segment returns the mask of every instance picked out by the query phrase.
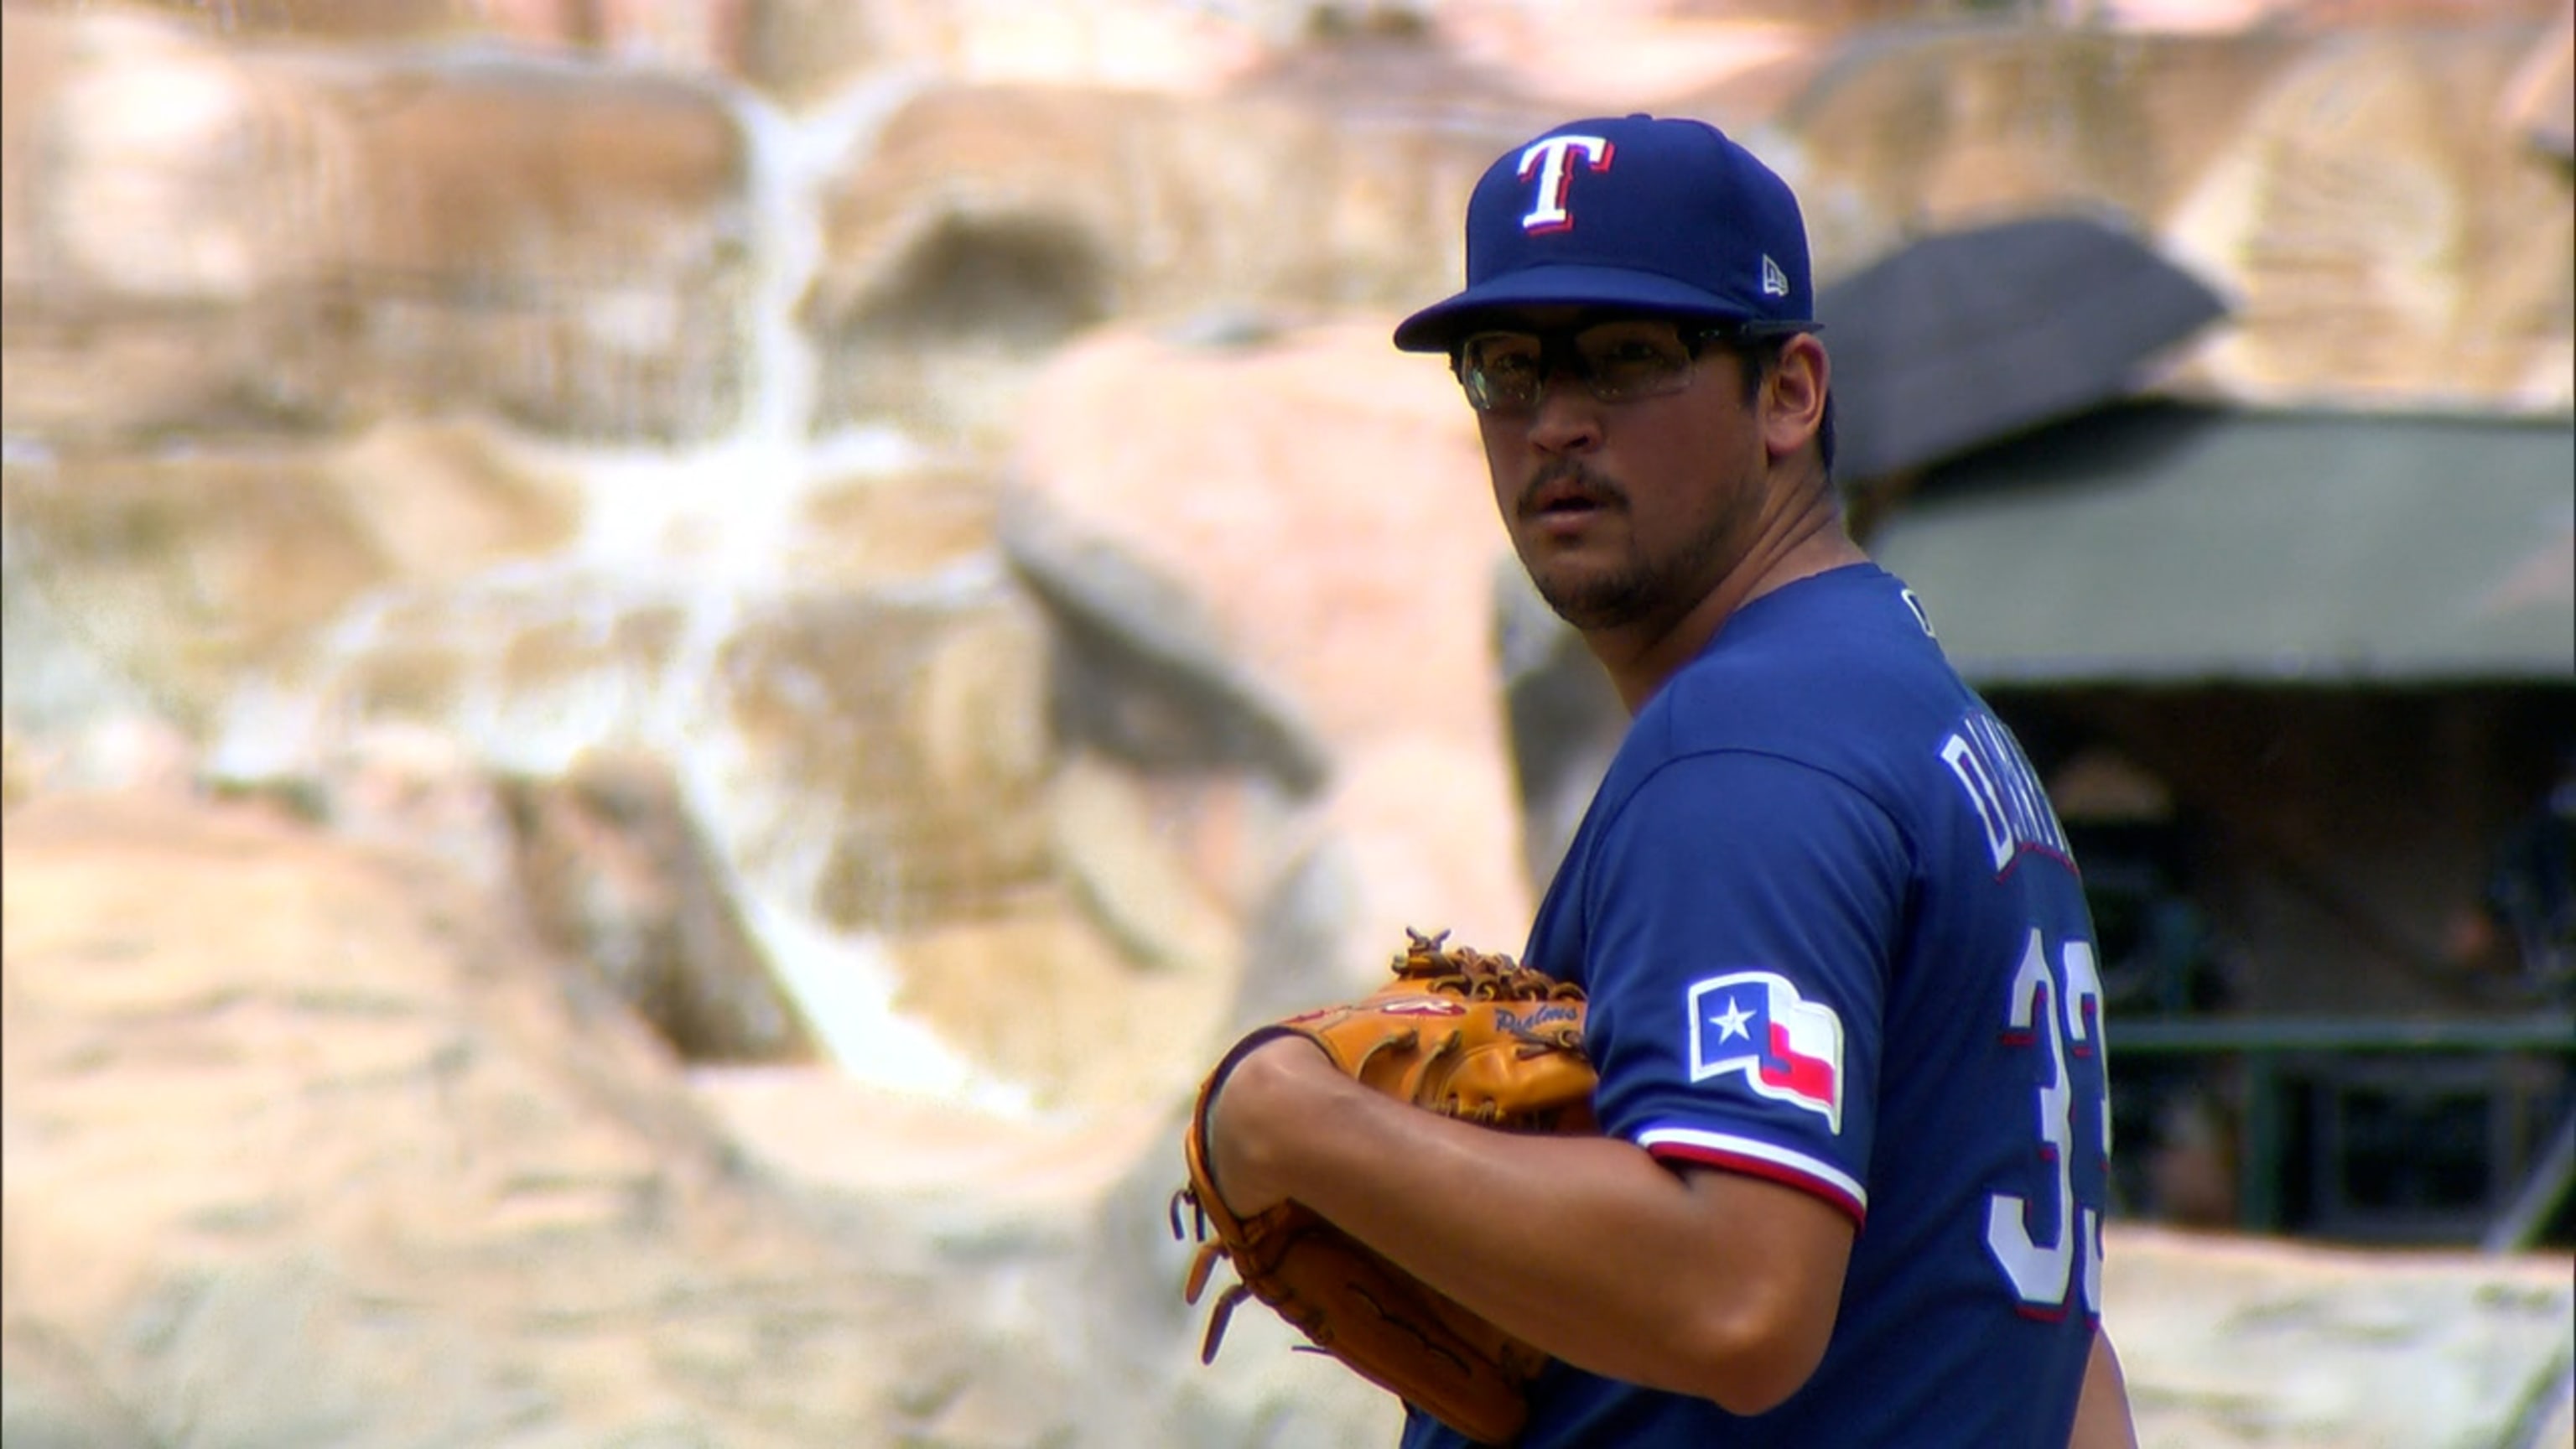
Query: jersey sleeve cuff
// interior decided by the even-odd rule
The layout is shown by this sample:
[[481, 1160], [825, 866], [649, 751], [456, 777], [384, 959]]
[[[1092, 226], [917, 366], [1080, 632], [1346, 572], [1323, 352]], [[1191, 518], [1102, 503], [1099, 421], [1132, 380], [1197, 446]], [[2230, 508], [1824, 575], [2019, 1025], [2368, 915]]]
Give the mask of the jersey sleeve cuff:
[[1658, 1160], [1710, 1166], [1771, 1180], [1809, 1192], [1849, 1215], [1857, 1227], [1866, 1220], [1867, 1192], [1857, 1179], [1817, 1157], [1763, 1140], [1694, 1128], [1658, 1127], [1640, 1132], [1634, 1140]]

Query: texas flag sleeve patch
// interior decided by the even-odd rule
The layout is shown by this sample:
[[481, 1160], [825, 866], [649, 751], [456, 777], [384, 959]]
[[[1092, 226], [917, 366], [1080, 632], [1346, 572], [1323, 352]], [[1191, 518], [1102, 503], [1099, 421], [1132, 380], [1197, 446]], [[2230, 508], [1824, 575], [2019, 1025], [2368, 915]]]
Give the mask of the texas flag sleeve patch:
[[1707, 978], [1690, 987], [1690, 1079], [1696, 1083], [1737, 1073], [1755, 1094], [1819, 1114], [1836, 1136], [1841, 1133], [1844, 1095], [1844, 1030], [1839, 1016], [1827, 1005], [1805, 1000], [1787, 979], [1773, 972], [1743, 971]]

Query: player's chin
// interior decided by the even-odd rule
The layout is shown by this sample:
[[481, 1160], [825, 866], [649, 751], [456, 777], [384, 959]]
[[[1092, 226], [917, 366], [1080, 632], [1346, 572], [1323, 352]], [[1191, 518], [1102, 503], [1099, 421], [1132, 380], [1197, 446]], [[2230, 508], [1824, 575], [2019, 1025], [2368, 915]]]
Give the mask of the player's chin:
[[1625, 560], [1612, 564], [1581, 558], [1558, 558], [1531, 569], [1534, 584], [1542, 599], [1560, 618], [1578, 630], [1587, 632], [1617, 628], [1646, 618], [1652, 611], [1654, 592], [1649, 579]]

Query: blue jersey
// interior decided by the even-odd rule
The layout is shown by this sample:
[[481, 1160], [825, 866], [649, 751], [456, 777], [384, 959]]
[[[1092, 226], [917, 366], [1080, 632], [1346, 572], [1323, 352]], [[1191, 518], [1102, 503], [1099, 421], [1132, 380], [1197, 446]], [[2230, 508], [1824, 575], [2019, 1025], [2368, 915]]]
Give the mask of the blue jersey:
[[[1641, 1389], [1557, 1365], [1538, 1383], [1524, 1449], [1738, 1449], [1742, 1446], [1940, 1446], [2063, 1449], [2071, 1426], [2098, 1309], [2109, 1130], [2099, 986], [2082, 886], [2052, 808], [2011, 734], [1948, 665], [1909, 591], [1866, 563], [1797, 581], [1751, 602], [1638, 713], [1536, 917], [1525, 960], [1585, 986], [1602, 1127], [1667, 1161], [1755, 1174], [1816, 1195], [1858, 1226], [1832, 1342], [1811, 1381], [1773, 1412], [1742, 1418], [1695, 1397]], [[1465, 1442], [1416, 1413], [1406, 1449]]]

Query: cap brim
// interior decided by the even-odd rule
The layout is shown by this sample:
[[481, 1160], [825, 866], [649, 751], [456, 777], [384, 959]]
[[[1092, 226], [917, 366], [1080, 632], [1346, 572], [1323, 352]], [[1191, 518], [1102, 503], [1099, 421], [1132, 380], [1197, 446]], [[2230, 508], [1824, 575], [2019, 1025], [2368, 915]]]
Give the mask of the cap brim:
[[1481, 314], [1509, 307], [1560, 305], [1629, 308], [1663, 314], [1749, 320], [1763, 318], [1761, 311], [1659, 274], [1596, 266], [1529, 267], [1470, 287], [1403, 320], [1392, 333], [1395, 347], [1406, 352], [1445, 352], [1463, 329]]

